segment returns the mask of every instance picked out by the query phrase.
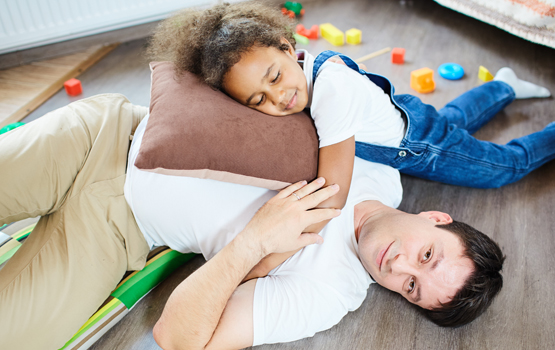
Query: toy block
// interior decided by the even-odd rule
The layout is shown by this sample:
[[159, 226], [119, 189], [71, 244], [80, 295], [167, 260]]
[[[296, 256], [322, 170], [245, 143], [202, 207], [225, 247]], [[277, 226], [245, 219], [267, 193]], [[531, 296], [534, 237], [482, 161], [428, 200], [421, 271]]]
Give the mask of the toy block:
[[410, 84], [411, 88], [415, 90], [420, 93], [429, 93], [435, 90], [435, 83], [433, 79], [433, 71], [429, 68], [425, 67], [411, 72], [411, 77]]
[[308, 45], [309, 43], [309, 39], [306, 37], [302, 35], [295, 33], [294, 32], [293, 37], [297, 43], [305, 45]]
[[296, 33], [305, 37], [309, 39], [315, 40], [318, 39], [318, 29], [319, 31], [318, 25], [313, 25], [310, 30], [306, 29], [303, 24], [298, 24], [296, 28]]
[[318, 39], [319, 35], [319, 29], [318, 25], [313, 25], [309, 31], [308, 29], [305, 36], [310, 39], [314, 40]]
[[483, 66], [480, 66], [478, 75], [479, 79], [485, 82], [486, 82], [490, 81], [494, 79], [494, 76], [490, 73], [488, 69]]
[[333, 45], [336, 46], [342, 46], [344, 43], [344, 33], [331, 24], [329, 23], [325, 23], [320, 25], [320, 32], [321, 36]]
[[296, 2], [286, 1], [284, 5], [285, 8], [290, 11], [293, 11], [295, 15], [299, 15], [301, 16], [304, 14], [303, 7], [301, 3]]
[[362, 32], [359, 30], [355, 28], [351, 28], [353, 29], [350, 29], [345, 32], [346, 36], [346, 39], [347, 43], [355, 45], [361, 43], [361, 36]]
[[392, 63], [399, 64], [403, 64], [404, 62], [405, 49], [403, 48], [393, 48], [391, 56], [391, 59]]
[[81, 94], [82, 92], [82, 87], [81, 82], [77, 79], [73, 78], [64, 82], [64, 87], [66, 91], [67, 94], [71, 96], [75, 96]]

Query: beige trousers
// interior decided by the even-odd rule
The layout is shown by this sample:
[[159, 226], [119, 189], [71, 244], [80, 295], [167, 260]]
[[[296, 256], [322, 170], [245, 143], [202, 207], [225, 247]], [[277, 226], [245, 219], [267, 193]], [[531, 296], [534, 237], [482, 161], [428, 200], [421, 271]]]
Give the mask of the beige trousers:
[[123, 95], [105, 94], [81, 100], [52, 112], [24, 126], [0, 136], [0, 225], [31, 217], [42, 216], [37, 226], [19, 250], [0, 271], [0, 348], [5, 349], [59, 349], [69, 340], [106, 299], [127, 270], [143, 269], [148, 252], [148, 247], [124, 198], [123, 191], [130, 136], [147, 112], [147, 108], [132, 105]]

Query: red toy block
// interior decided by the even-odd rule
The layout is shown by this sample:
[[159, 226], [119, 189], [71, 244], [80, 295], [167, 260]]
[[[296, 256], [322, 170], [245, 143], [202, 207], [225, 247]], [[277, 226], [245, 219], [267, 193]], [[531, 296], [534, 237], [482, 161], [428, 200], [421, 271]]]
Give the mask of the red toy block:
[[391, 56], [392, 63], [399, 64], [403, 64], [404, 62], [405, 49], [403, 48], [393, 48]]
[[64, 84], [65, 89], [67, 94], [71, 96], [75, 96], [81, 94], [82, 92], [82, 87], [81, 82], [77, 79], [73, 78], [71, 79], [66, 81]]
[[287, 15], [288, 11], [284, 6], [282, 9], [281, 7], [281, 10], [282, 14]]
[[298, 24], [296, 28], [296, 33], [300, 35], [304, 36], [312, 40], [314, 40], [318, 39], [319, 32], [319, 28], [318, 25], [313, 25], [310, 30], [306, 29], [303, 24]]

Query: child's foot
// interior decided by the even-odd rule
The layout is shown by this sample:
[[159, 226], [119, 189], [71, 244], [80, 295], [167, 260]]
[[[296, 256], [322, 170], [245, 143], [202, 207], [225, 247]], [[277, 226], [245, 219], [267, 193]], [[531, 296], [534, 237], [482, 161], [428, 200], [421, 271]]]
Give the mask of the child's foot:
[[496, 80], [504, 82], [513, 88], [517, 99], [536, 98], [548, 97], [551, 95], [550, 91], [545, 88], [526, 81], [521, 80], [518, 78], [513, 70], [507, 67], [503, 67], [495, 74], [494, 80]]

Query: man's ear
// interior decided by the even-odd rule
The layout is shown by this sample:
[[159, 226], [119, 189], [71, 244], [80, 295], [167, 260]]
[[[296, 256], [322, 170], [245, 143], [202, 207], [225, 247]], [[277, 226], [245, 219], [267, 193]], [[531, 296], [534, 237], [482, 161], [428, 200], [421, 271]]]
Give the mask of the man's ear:
[[288, 45], [288, 51], [285, 53], [292, 57], [296, 59], [294, 60], [298, 60], [295, 50], [291, 44], [285, 37], [281, 37], [281, 39], [280, 40], [282, 44], [284, 44]]
[[436, 211], [429, 211], [425, 212], [422, 212], [417, 215], [420, 216], [432, 221], [436, 224], [442, 225], [447, 224], [453, 223], [453, 219], [449, 216], [451, 215], [442, 212]]

